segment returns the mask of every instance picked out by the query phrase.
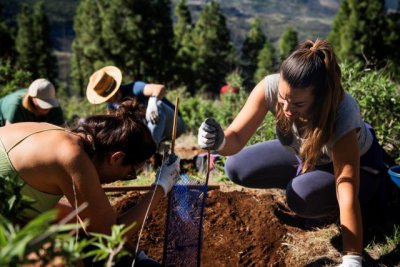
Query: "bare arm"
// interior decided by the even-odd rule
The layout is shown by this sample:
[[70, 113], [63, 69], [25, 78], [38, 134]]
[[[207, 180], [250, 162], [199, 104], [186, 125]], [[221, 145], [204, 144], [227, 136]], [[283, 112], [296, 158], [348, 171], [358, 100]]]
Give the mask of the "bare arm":
[[231, 124], [225, 131], [226, 142], [224, 148], [218, 151], [221, 155], [231, 155], [236, 153], [243, 148], [262, 122], [264, 118], [268, 111], [265, 99], [265, 81], [263, 78], [256, 86], [251, 93], [245, 104], [237, 116]]
[[64, 153], [63, 159], [60, 159], [61, 163], [64, 167], [66, 175], [59, 186], [73, 208], [77, 207], [86, 202], [89, 206], [79, 214], [80, 218], [84, 221], [88, 219], [89, 223], [87, 230], [89, 231], [107, 234], [111, 234], [111, 226], [117, 222], [117, 216], [101, 186], [97, 171], [89, 157], [82, 150], [75, 147], [64, 147], [64, 149], [59, 149]]
[[[140, 202], [118, 217], [118, 223], [128, 226], [134, 223], [135, 225], [131, 228], [127, 234], [128, 238], [137, 232], [141, 227], [145, 218], [146, 213], [151, 201], [151, 205], [149, 209], [149, 213], [155, 208], [164, 197], [164, 192], [162, 186], [156, 186], [156, 188], [151, 190], [142, 198]], [[153, 195], [154, 189], [155, 191], [153, 200], [151, 200]]]
[[[101, 184], [96, 182], [95, 179], [86, 179], [86, 181], [82, 181], [79, 174], [75, 174], [75, 194], [73, 189], [71, 193], [72, 184], [67, 186], [66, 195], [72, 207], [75, 207], [75, 196], [77, 196], [77, 206], [81, 205], [83, 202], [87, 202], [89, 205], [80, 215], [81, 220], [89, 219], [89, 225], [87, 230], [101, 233], [110, 234], [111, 232], [111, 226], [114, 224], [123, 224], [127, 226], [134, 224], [132, 228], [125, 234], [129, 240], [140, 228], [143, 223], [146, 212], [152, 198], [153, 190], [149, 191], [141, 200], [139, 203], [118, 217], [111, 205], [101, 186]], [[156, 186], [154, 195], [149, 212], [164, 198], [164, 192], [162, 186]], [[73, 211], [60, 204], [58, 207], [66, 216], [67, 212]], [[87, 164], [86, 169], [92, 169]], [[89, 183], [93, 184], [90, 187]], [[93, 180], [90, 183], [89, 180]]]
[[356, 130], [353, 130], [344, 136], [334, 145], [333, 152], [333, 158], [336, 180], [336, 187], [337, 195], [340, 211], [340, 219], [342, 231], [343, 246], [343, 250], [347, 252], [355, 252], [361, 254], [363, 240], [361, 213], [359, 201], [358, 197], [360, 178], [359, 168], [360, 164], [360, 159], [359, 150], [357, 142]]
[[146, 84], [144, 88], [143, 94], [148, 97], [154, 96], [157, 97], [158, 100], [160, 100], [164, 97], [166, 93], [166, 89], [164, 85], [160, 84]]

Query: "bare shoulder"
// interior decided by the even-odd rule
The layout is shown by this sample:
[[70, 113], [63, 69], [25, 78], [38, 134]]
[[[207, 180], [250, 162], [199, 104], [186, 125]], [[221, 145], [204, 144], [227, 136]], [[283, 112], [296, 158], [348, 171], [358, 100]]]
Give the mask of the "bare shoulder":
[[69, 187], [71, 179], [78, 185], [79, 189], [83, 192], [90, 190], [94, 190], [95, 184], [99, 188], [101, 188], [96, 168], [93, 162], [86, 152], [82, 143], [80, 136], [75, 134], [66, 132], [58, 137], [57, 152], [55, 153], [56, 161], [59, 166], [62, 170], [64, 179], [59, 182], [66, 183], [61, 185], [63, 187]]
[[58, 136], [54, 136], [53, 142], [57, 145], [56, 153], [55, 157], [56, 156], [59, 162], [67, 167], [78, 167], [79, 165], [83, 168], [87, 168], [87, 165], [93, 165], [85, 150], [80, 136], [69, 132], [61, 132]]

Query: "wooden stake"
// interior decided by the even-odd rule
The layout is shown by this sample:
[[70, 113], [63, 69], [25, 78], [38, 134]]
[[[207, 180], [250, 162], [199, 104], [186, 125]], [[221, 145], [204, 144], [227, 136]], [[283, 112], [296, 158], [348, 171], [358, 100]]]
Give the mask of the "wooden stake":
[[178, 115], [179, 101], [179, 97], [177, 96], [176, 98], [174, 114], [173, 128], [172, 133], [171, 151], [171, 154], [174, 154], [175, 144], [176, 135], [177, 121]]

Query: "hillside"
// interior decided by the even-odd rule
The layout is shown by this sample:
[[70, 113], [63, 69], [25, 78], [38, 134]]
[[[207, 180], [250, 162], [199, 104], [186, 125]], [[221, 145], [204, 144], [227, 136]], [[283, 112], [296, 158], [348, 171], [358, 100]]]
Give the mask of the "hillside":
[[[307, 38], [326, 37], [331, 28], [331, 24], [338, 9], [339, 0], [297, 0], [293, 1], [289, 0], [223, 0], [218, 2], [227, 19], [228, 26], [231, 30], [231, 37], [236, 46], [239, 47], [243, 41], [249, 26], [249, 22], [254, 18], [259, 18], [262, 23], [262, 27], [266, 35], [272, 42], [276, 43], [282, 33], [288, 26], [292, 26], [299, 34], [299, 39], [302, 40]], [[194, 19], [207, 1], [207, 0], [188, 0], [187, 2]]]
[[[237, 48], [240, 47], [243, 40], [248, 29], [250, 20], [256, 17], [262, 21], [262, 25], [264, 32], [271, 41], [276, 42], [285, 28], [291, 26], [298, 31], [300, 40], [307, 38], [325, 37], [330, 30], [332, 21], [338, 9], [339, 0], [217, 0], [221, 8], [227, 19], [227, 24], [231, 32], [231, 38]], [[52, 35], [55, 41], [56, 50], [63, 51], [70, 51], [70, 46], [74, 35], [73, 28], [73, 18], [79, 0], [44, 0], [52, 28]], [[15, 25], [15, 16], [18, 11], [18, 4], [22, 2], [34, 3], [34, 0], [0, 0], [0, 5], [4, 6], [4, 13], [10, 25]], [[187, 4], [195, 21], [202, 8], [210, 0], [187, 0]], [[178, 0], [171, 0], [171, 7], [172, 13]]]

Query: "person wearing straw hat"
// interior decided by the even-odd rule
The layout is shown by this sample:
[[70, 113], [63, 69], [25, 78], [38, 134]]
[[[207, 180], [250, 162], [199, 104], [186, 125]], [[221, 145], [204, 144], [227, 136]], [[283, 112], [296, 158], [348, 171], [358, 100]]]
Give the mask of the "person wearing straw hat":
[[[87, 88], [86, 94], [90, 103], [95, 104], [107, 103], [110, 110], [115, 110], [124, 99], [132, 97], [137, 99], [146, 109], [145, 120], [156, 144], [158, 148], [161, 142], [167, 140], [171, 140], [172, 136], [173, 119], [175, 106], [165, 97], [166, 89], [163, 84], [146, 83], [142, 81], [136, 81], [126, 84], [122, 84], [122, 74], [119, 68], [112, 66], [107, 66], [98, 70], [91, 75]], [[182, 134], [185, 129], [185, 125], [181, 116], [179, 116], [177, 122], [176, 136]]]
[[20, 89], [12, 93], [7, 95], [0, 99], [0, 126], [20, 122], [47, 122], [56, 125], [65, 127], [66, 123], [64, 117], [63, 112], [56, 97], [56, 92], [53, 84], [46, 79], [40, 78], [33, 81], [27, 89]]

